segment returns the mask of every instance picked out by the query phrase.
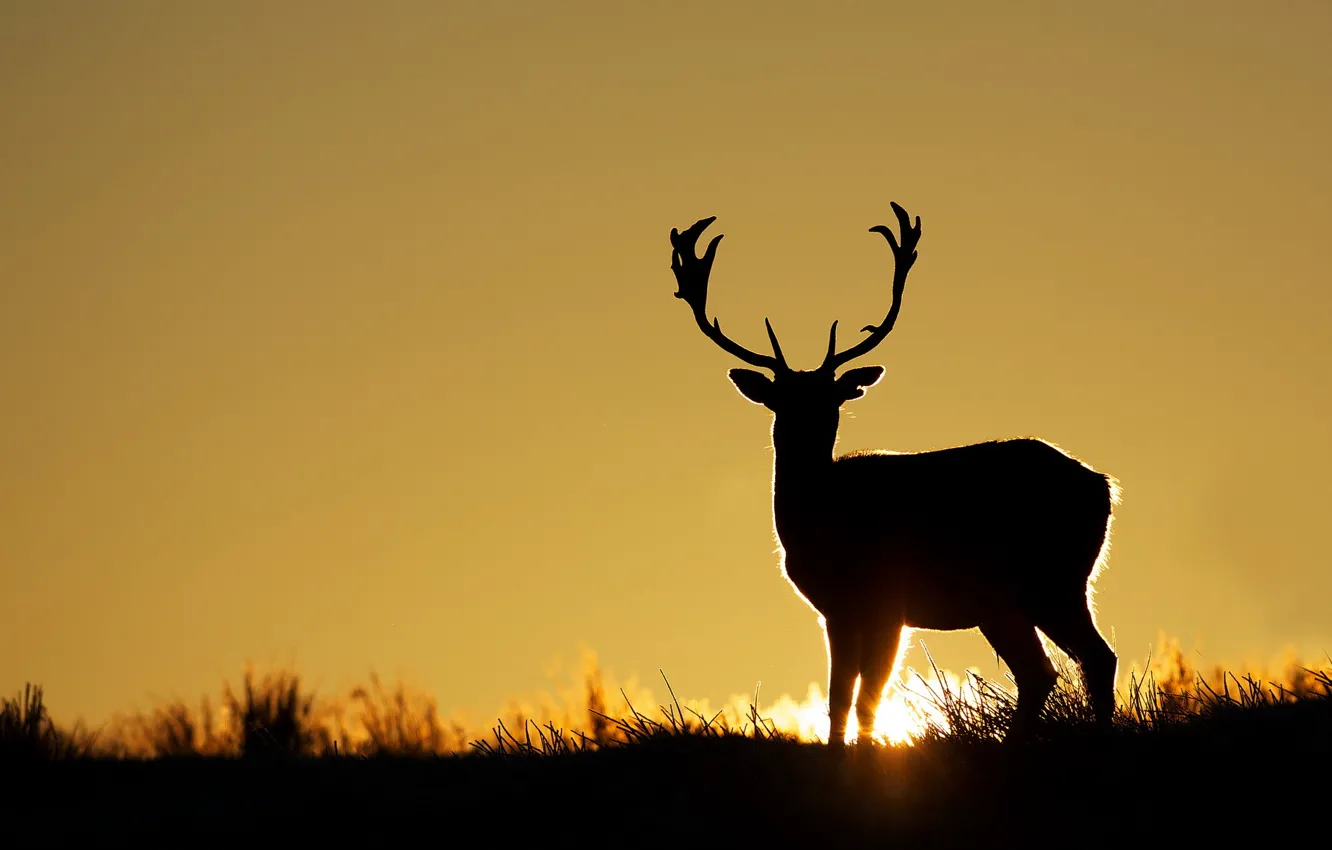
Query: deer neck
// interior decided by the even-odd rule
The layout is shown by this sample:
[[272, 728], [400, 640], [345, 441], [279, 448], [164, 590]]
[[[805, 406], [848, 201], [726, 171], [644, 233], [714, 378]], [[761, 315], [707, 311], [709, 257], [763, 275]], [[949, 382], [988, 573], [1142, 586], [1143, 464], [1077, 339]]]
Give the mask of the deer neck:
[[811, 428], [804, 422], [790, 423], [779, 416], [774, 419], [772, 431], [774, 454], [774, 481], [773, 486], [774, 518], [778, 534], [788, 546], [817, 524], [817, 514], [829, 505], [837, 420], [832, 420], [831, 427]]

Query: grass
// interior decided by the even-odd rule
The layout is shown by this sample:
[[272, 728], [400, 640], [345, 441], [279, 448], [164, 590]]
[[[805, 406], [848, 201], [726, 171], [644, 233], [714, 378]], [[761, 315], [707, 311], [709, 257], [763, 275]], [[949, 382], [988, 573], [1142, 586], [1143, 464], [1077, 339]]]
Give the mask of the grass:
[[63, 731], [51, 720], [44, 704], [42, 687], [28, 684], [15, 699], [0, 699], [0, 764], [30, 764], [36, 762], [62, 760], [91, 756], [97, 739], [80, 725]]
[[611, 700], [599, 671], [588, 670], [581, 693], [582, 710], [565, 716], [515, 709], [480, 736], [442, 719], [433, 700], [376, 679], [339, 700], [320, 700], [292, 673], [245, 675], [239, 688], [226, 687], [215, 711], [207, 699], [196, 710], [180, 702], [121, 719], [96, 735], [52, 723], [37, 687], [0, 702], [0, 780], [18, 778], [0, 799], [3, 822], [31, 826], [46, 843], [199, 834], [274, 838], [289, 831], [307, 840], [387, 842], [422, 835], [446, 842], [478, 829], [491, 841], [526, 838], [559, 844], [653, 846], [744, 842], [783, 846], [895, 841], [900, 846], [1153, 846], [1178, 838], [1198, 843], [1241, 838], [1248, 822], [1260, 823], [1271, 841], [1326, 835], [1317, 813], [1326, 805], [1332, 746], [1332, 666], [1292, 665], [1275, 677], [1192, 669], [1177, 648], [1130, 675], [1112, 730], [1094, 731], [1075, 671], [1065, 669], [1036, 740], [1013, 746], [1000, 741], [1015, 702], [1011, 689], [970, 674], [961, 686], [919, 678], [913, 690], [932, 707], [913, 747], [854, 746], [841, 753], [803, 741], [752, 706], [748, 714], [700, 711], [675, 697], [647, 711], [634, 706], [625, 690]]

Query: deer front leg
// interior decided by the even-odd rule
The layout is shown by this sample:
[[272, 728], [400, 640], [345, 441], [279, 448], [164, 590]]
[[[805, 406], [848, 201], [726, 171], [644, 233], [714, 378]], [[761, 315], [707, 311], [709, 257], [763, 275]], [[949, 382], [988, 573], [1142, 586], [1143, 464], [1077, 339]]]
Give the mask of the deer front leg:
[[829, 713], [830, 719], [829, 746], [841, 748], [844, 744], [856, 679], [859, 671], [860, 651], [860, 632], [852, 625], [835, 620], [825, 620], [825, 632], [829, 662]]
[[882, 625], [862, 638], [860, 672], [860, 689], [856, 703], [858, 726], [858, 736], [861, 742], [867, 743], [871, 741], [878, 709], [886, 686], [896, 665], [903, 627], [894, 623], [889, 625]]

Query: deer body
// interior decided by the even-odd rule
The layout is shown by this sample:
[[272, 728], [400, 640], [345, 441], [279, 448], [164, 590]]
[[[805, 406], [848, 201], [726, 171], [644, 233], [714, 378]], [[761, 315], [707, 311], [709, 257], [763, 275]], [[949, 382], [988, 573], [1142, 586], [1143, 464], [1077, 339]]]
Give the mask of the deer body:
[[862, 737], [869, 736], [877, 706], [894, 667], [903, 627], [943, 630], [978, 628], [1015, 675], [1019, 697], [1013, 728], [1021, 734], [1034, 722], [1057, 678], [1037, 634], [1037, 628], [1079, 663], [1097, 720], [1108, 725], [1113, 712], [1116, 657], [1093, 624], [1088, 587], [1105, 558], [1117, 489], [1113, 481], [1045, 441], [1027, 438], [988, 442], [920, 453], [860, 452], [834, 458], [840, 405], [863, 395], [883, 374], [882, 366], [860, 367], [835, 374], [840, 366], [872, 349], [893, 329], [920, 233], [901, 207], [892, 205], [903, 229], [900, 245], [887, 227], [878, 227], [896, 256], [892, 306], [882, 325], [865, 327], [871, 337], [838, 354], [834, 321], [824, 364], [809, 372], [789, 368], [770, 324], [767, 328], [774, 355], [759, 355], [731, 341], [705, 313], [707, 282], [720, 235], [712, 240], [703, 258], [695, 257], [695, 240], [713, 219], [703, 219], [682, 234], [672, 230], [673, 264], [681, 298], [691, 305], [699, 328], [725, 351], [775, 374], [732, 368], [730, 378], [744, 397], [773, 411], [773, 513], [785, 577], [822, 619], [829, 658], [830, 744], [839, 745], [845, 734], [857, 677], [861, 685], [855, 708]]

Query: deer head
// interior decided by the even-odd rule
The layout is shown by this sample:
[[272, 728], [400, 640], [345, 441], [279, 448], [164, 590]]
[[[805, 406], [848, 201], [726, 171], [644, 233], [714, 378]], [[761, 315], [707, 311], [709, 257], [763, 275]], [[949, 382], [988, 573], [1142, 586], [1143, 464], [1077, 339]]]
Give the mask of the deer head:
[[890, 203], [902, 230], [900, 243], [888, 226], [878, 225], [869, 231], [881, 233], [891, 246], [895, 259], [891, 306], [883, 322], [861, 329], [870, 335], [842, 353], [837, 351], [837, 321], [832, 322], [827, 352], [821, 365], [812, 371], [794, 370], [787, 364], [776, 335], [767, 317], [764, 321], [773, 352], [771, 356], [750, 351], [723, 334], [717, 319], [707, 319], [706, 304], [710, 273], [722, 235], [713, 236], [702, 257], [696, 255], [697, 242], [703, 231], [715, 221], [715, 216], [702, 219], [683, 232], [671, 229], [672, 267], [679, 288], [674, 296], [684, 300], [691, 308], [696, 321], [703, 333], [723, 350], [753, 366], [772, 371], [772, 378], [759, 371], [737, 368], [730, 370], [729, 377], [744, 397], [771, 410], [777, 417], [773, 428], [787, 438], [787, 442], [831, 452], [835, 440], [841, 404], [860, 397], [884, 375], [883, 366], [867, 366], [850, 369], [837, 376], [837, 369], [871, 351], [891, 332], [899, 313], [906, 277], [917, 257], [916, 247], [922, 234], [919, 216], [913, 225], [906, 211], [896, 203]]

